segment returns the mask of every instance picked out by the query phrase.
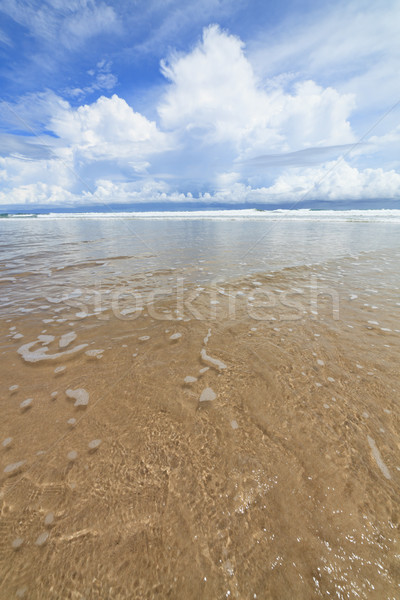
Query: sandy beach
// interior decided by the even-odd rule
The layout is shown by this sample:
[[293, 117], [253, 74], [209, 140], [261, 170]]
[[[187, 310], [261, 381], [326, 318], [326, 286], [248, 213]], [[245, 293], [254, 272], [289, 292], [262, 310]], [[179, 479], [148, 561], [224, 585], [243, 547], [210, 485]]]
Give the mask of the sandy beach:
[[141, 291], [124, 273], [96, 291], [89, 284], [79, 298], [72, 294], [37, 297], [26, 312], [3, 311], [1, 322], [1, 409], [0, 486], [1, 492], [0, 597], [97, 599], [170, 598], [395, 598], [399, 592], [398, 549], [400, 463], [399, 428], [399, 251], [380, 250], [323, 262], [200, 284], [173, 276], [167, 288], [164, 272], [153, 271]]

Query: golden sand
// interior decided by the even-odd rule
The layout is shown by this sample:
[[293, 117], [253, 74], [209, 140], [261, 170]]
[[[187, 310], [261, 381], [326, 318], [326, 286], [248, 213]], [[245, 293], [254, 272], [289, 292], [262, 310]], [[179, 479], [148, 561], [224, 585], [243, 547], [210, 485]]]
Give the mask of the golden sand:
[[397, 598], [400, 594], [399, 503], [400, 466], [399, 421], [399, 347], [400, 279], [395, 267], [399, 256], [374, 253], [312, 267], [296, 268], [200, 288], [194, 284], [153, 296], [142, 311], [121, 293], [111, 307], [114, 286], [105, 291], [105, 299], [84, 309], [66, 301], [41, 310], [1, 320], [0, 557], [0, 598], [59, 599], [223, 599]]

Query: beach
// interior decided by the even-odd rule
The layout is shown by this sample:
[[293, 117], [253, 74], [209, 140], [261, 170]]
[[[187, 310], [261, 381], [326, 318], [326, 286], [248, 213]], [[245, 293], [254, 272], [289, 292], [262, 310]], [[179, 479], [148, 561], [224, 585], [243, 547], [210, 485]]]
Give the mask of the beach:
[[0, 597], [97, 599], [154, 598], [361, 598], [370, 599], [395, 598], [399, 593], [399, 507], [400, 465], [399, 412], [400, 220], [396, 211], [355, 211], [341, 216], [292, 212], [290, 217], [253, 212], [246, 215], [156, 217], [45, 216], [31, 219], [5, 219], [0, 225], [2, 255], [0, 325], [1, 352], [0, 499], [1, 508]]

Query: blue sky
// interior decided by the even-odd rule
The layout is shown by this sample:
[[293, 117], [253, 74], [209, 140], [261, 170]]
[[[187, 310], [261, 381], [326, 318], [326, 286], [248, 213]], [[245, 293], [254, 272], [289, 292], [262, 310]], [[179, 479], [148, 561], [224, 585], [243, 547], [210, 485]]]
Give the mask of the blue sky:
[[353, 2], [205, 0], [201, 2], [170, 0], [73, 1], [0, 0], [0, 206], [74, 206], [177, 202], [294, 204], [317, 200], [329, 201], [333, 207], [342, 201], [400, 200], [400, 45], [398, 41], [400, 5], [397, 1]]

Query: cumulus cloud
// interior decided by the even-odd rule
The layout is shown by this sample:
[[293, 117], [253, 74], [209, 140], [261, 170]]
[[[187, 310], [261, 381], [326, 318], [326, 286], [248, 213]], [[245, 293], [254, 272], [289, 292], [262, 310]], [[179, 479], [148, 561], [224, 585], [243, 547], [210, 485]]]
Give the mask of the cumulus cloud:
[[13, 188], [7, 192], [0, 191], [0, 205], [6, 206], [15, 205], [22, 205], [35, 207], [40, 205], [71, 206], [80, 204], [80, 197], [71, 192], [63, 186], [52, 185], [41, 182], [37, 183], [32, 183]]
[[319, 167], [300, 169], [292, 169], [280, 175], [273, 184], [264, 191], [270, 200], [282, 198], [293, 201], [326, 199], [333, 200], [350, 199], [354, 200], [367, 199], [400, 199], [400, 174], [393, 170], [387, 171], [380, 168], [372, 169], [373, 168], [360, 169], [350, 166], [345, 160], [334, 162], [329, 162]]
[[318, 168], [292, 169], [280, 175], [271, 186], [253, 187], [238, 181], [238, 174], [234, 172], [221, 174], [219, 181], [219, 189], [194, 196], [189, 192], [181, 194], [164, 181], [158, 181], [151, 178], [133, 182], [118, 182], [114, 180], [98, 179], [93, 189], [77, 193], [70, 192], [65, 186], [52, 183], [41, 183], [21, 185], [13, 188], [9, 193], [0, 192], [0, 205], [18, 204], [35, 205], [103, 205], [109, 207], [116, 203], [120, 204], [201, 202], [230, 204], [245, 203], [271, 204], [292, 203], [294, 208], [305, 200], [310, 201], [324, 200], [331, 201], [377, 199], [400, 200], [400, 174], [393, 170], [373, 169], [360, 170], [343, 161], [339, 163], [328, 163]]
[[50, 120], [49, 126], [54, 133], [62, 139], [65, 144], [87, 160], [124, 158], [129, 160], [131, 165], [141, 165], [148, 156], [154, 153], [164, 151], [168, 148], [167, 136], [158, 130], [157, 125], [132, 109], [125, 100], [115, 94], [110, 98], [102, 96], [94, 103], [81, 106], [73, 110], [67, 101], [62, 101]]
[[285, 92], [282, 86], [268, 90], [257, 78], [251, 65], [244, 52], [244, 44], [236, 37], [223, 32], [215, 25], [204, 30], [202, 41], [188, 54], [171, 56], [168, 62], [162, 61], [161, 66], [164, 75], [171, 83], [158, 109], [162, 125], [169, 130], [179, 130], [186, 135], [192, 134], [213, 143], [233, 143], [242, 157], [268, 150], [288, 151], [311, 146], [344, 144], [355, 141], [348, 118], [354, 107], [354, 98], [352, 94], [340, 94], [333, 88], [324, 89], [311, 80], [295, 83], [292, 93]]
[[32, 125], [19, 118], [28, 108], [29, 102], [25, 100], [16, 107], [10, 107], [11, 118], [26, 124], [26, 129], [33, 131], [34, 126], [40, 127], [49, 133], [30, 139], [36, 143], [30, 143], [28, 136], [19, 136], [19, 143], [13, 144], [20, 152], [0, 158], [0, 178], [4, 192], [1, 197], [1, 203], [30, 203], [36, 190], [38, 201], [45, 202], [45, 196], [48, 192], [48, 202], [62, 201], [61, 189], [65, 189], [65, 201], [79, 203], [86, 192], [92, 193], [96, 187], [96, 181], [101, 173], [110, 175], [117, 180], [144, 174], [154, 153], [165, 152], [168, 148], [169, 140], [165, 133], [159, 131], [156, 124], [134, 110], [121, 98], [114, 94], [111, 98], [102, 96], [94, 103], [80, 106], [75, 109], [65, 100], [50, 93], [39, 95], [38, 102], [45, 107], [40, 113], [42, 117], [36, 121], [34, 114], [29, 116]]

